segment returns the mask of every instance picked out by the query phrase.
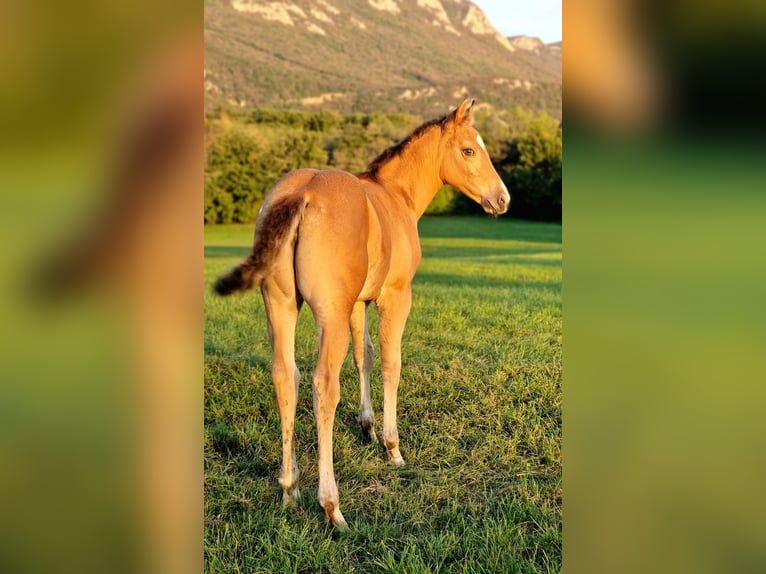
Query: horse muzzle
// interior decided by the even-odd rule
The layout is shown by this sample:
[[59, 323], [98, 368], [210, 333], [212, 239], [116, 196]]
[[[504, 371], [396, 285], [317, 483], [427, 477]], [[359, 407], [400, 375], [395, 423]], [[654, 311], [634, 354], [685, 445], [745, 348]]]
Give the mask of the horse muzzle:
[[500, 215], [506, 213], [510, 205], [511, 199], [510, 195], [504, 183], [499, 191], [497, 193], [485, 195], [480, 203], [486, 214], [495, 215]]

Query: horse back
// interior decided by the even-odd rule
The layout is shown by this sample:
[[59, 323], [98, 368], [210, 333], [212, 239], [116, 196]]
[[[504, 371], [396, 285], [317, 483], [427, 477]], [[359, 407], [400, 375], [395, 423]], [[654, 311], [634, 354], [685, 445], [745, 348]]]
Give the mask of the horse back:
[[300, 170], [293, 177], [299, 184], [294, 191], [304, 196], [306, 204], [299, 230], [296, 248], [296, 275], [301, 293], [309, 302], [313, 291], [345, 292], [347, 299], [371, 301], [377, 299], [385, 285], [410, 283], [420, 258], [420, 250], [415, 219], [394, 196], [376, 183], [362, 180], [347, 172], [328, 170], [324, 171]]

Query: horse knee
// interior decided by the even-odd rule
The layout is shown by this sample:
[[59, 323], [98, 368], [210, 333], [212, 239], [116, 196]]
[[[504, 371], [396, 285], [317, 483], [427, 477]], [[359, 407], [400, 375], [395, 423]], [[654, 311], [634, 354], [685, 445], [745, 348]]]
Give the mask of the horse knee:
[[340, 398], [340, 388], [339, 379], [324, 373], [317, 373], [313, 383], [315, 408], [330, 408], [333, 412], [338, 405]]
[[285, 361], [283, 359], [275, 358], [272, 363], [272, 371], [271, 369], [272, 379], [276, 382], [281, 382], [292, 379], [297, 373], [297, 368], [294, 364], [289, 364]]
[[294, 403], [296, 399], [298, 390], [298, 380], [299, 374], [297, 368], [291, 365], [287, 365], [281, 361], [275, 361], [272, 366], [272, 379], [276, 396], [279, 402], [279, 406], [290, 402]]
[[325, 386], [325, 402], [328, 407], [334, 411], [337, 407], [340, 401], [340, 394], [339, 385], [331, 383]]
[[381, 370], [387, 371], [400, 372], [402, 363], [401, 359], [401, 355], [398, 353], [394, 354], [390, 354], [386, 353], [388, 354], [384, 354], [381, 360]]

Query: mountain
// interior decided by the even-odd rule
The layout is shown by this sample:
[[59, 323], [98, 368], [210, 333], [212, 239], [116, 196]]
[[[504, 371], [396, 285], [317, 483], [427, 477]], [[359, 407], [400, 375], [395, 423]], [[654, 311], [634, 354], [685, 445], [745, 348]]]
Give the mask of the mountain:
[[209, 111], [219, 106], [247, 109], [260, 106], [336, 110], [346, 112], [410, 112], [427, 118], [443, 113], [466, 95], [476, 98], [479, 105], [508, 110], [520, 106], [561, 118], [561, 43], [546, 45], [539, 40], [523, 37], [505, 38], [494, 28], [483, 12], [469, 0], [298, 0], [291, 2], [264, 0], [205, 0], [205, 75], [206, 107]]

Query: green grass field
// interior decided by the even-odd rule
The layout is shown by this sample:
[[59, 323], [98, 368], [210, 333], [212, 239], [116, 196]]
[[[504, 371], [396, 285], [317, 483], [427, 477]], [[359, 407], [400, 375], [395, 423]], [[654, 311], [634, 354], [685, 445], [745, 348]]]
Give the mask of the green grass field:
[[[311, 312], [305, 305], [297, 326], [296, 358], [302, 377], [296, 419], [296, 446], [302, 496], [299, 506], [283, 511], [277, 478], [281, 461], [280, 424], [270, 380], [271, 355], [260, 293], [217, 299], [208, 289], [215, 277], [245, 257], [252, 239], [252, 225], [207, 227], [205, 251], [206, 294], [205, 299], [205, 565], [206, 572], [418, 572], [559, 572], [561, 568], [561, 326], [561, 225], [479, 217], [425, 217], [419, 224], [424, 256], [414, 282], [413, 308], [404, 334], [399, 402], [399, 430], [402, 453], [407, 463], [402, 469], [388, 466], [383, 445], [364, 442], [356, 420], [359, 399], [358, 380], [349, 353], [341, 374], [342, 397], [336, 415], [334, 439], [335, 472], [349, 532], [336, 532], [326, 523], [315, 497], [318, 480], [311, 383], [318, 343]], [[382, 432], [382, 392], [377, 349], [371, 382], [378, 437]], [[377, 320], [372, 306], [370, 332], [377, 346]]]

